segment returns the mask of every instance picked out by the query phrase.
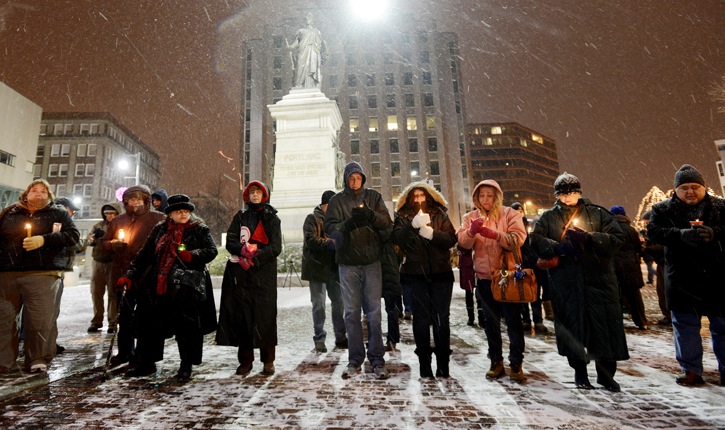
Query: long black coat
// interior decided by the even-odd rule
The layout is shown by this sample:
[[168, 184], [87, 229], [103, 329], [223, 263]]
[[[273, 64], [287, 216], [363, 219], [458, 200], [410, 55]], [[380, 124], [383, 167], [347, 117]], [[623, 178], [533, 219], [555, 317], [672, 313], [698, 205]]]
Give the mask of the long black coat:
[[216, 341], [218, 345], [238, 346], [246, 348], [265, 348], [277, 345], [277, 256], [281, 253], [282, 247], [280, 221], [274, 208], [267, 204], [254, 205], [248, 204], [251, 209], [239, 211], [234, 217], [228, 229], [226, 247], [232, 256], [239, 256], [244, 245], [241, 234], [248, 229], [249, 237], [253, 236], [260, 219], [268, 240], [268, 244], [258, 244], [259, 255], [253, 258], [254, 266], [245, 271], [238, 263], [230, 260], [227, 264], [223, 278], [219, 320]]
[[333, 274], [333, 270], [337, 272], [337, 266], [335, 262], [334, 244], [331, 249], [331, 239], [325, 234], [323, 226], [324, 218], [325, 214], [319, 204], [310, 215], [308, 213], [303, 225], [303, 231], [304, 237], [301, 276], [302, 280], [309, 280], [327, 283]]
[[[624, 236], [618, 224], [610, 212], [603, 208], [592, 204], [587, 199], [579, 199], [577, 216], [578, 226], [592, 233], [593, 243], [590, 248], [585, 249], [581, 257], [561, 256], [557, 267], [548, 271], [550, 288], [554, 309], [557, 346], [559, 354], [573, 359], [584, 360], [594, 359], [613, 360], [623, 360], [629, 358], [623, 324], [623, 320], [613, 260], [614, 254], [621, 245]], [[555, 256], [554, 247], [559, 241], [565, 226], [575, 209], [557, 202], [554, 207], [543, 213], [535, 226], [530, 238], [532, 247], [540, 257], [549, 258]]]
[[624, 215], [614, 215], [615, 218], [624, 234], [624, 240], [621, 246], [615, 255], [615, 268], [618, 284], [622, 290], [635, 290], [643, 287], [644, 283], [641, 265], [641, 256], [643, 251], [642, 244], [639, 234], [631, 225], [628, 217]]
[[[675, 311], [687, 312], [711, 316], [725, 316], [725, 288], [723, 284], [723, 268], [725, 264], [725, 257], [723, 249], [725, 245], [725, 200], [708, 195], [697, 205], [688, 205], [674, 195], [669, 199], [654, 205], [647, 232], [649, 240], [665, 246], [665, 285], [668, 309]], [[680, 230], [690, 228], [690, 222], [698, 218], [714, 230], [715, 236], [713, 241], [695, 246], [683, 242], [680, 236]]]
[[[192, 295], [178, 294], [170, 285], [163, 296], [157, 296], [157, 274], [163, 255], [156, 253], [156, 246], [160, 239], [168, 230], [171, 220], [168, 219], [157, 224], [152, 230], [144, 244], [134, 259], [125, 275], [138, 287], [138, 307], [134, 315], [134, 328], [137, 336], [149, 330], [156, 330], [165, 337], [175, 336], [180, 325], [176, 324], [180, 311], [185, 324], [191, 323], [204, 334], [212, 333], [216, 328], [216, 310], [211, 279], [205, 265], [212, 261], [218, 253], [217, 248], [209, 229], [205, 224], [200, 222], [185, 229], [182, 241], [193, 258], [190, 263], [184, 263], [187, 269], [202, 271], [206, 274], [206, 300], [202, 302], [195, 301]], [[176, 259], [170, 273], [177, 267], [182, 268], [180, 261]]]

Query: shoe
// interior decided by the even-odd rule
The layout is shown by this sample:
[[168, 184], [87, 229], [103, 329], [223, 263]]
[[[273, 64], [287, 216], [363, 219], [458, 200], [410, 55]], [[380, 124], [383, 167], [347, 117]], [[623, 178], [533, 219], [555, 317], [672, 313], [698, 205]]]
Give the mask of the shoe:
[[176, 375], [175, 376], [176, 379], [182, 380], [186, 380], [190, 379], [191, 375], [192, 366], [182, 362], [178, 371]]
[[575, 382], [576, 388], [580, 389], [591, 390], [595, 389], [595, 388], [590, 382], [586, 373], [582, 374], [575, 372]]
[[253, 366], [250, 362], [249, 364], [240, 364], [236, 370], [235, 374], [240, 376], [245, 377], [251, 372]]
[[337, 340], [335, 343], [335, 347], [341, 349], [347, 349], [348, 347], [348, 339], [346, 338], [338, 342]]
[[530, 333], [532, 329], [532, 325], [529, 321], [529, 323], [524, 322], [526, 323], [523, 323], [523, 329], [524, 333]]
[[30, 368], [30, 373], [42, 373], [47, 371], [47, 365], [43, 363], [39, 363], [32, 365]]
[[155, 363], [142, 363], [124, 373], [126, 377], [139, 377], [148, 376], [156, 373], [157, 369]]
[[380, 366], [375, 366], [373, 370], [375, 375], [375, 378], [380, 380], [387, 379], [389, 375], [384, 365], [378, 365]]
[[60, 354], [63, 353], [66, 349], [66, 348], [58, 344], [56, 344], [56, 354]]
[[643, 326], [638, 326], [638, 330], [645, 331], [650, 329], [651, 328], [647, 325], [641, 325]]
[[91, 324], [87, 330], [87, 332], [92, 333], [99, 332], [102, 327], [102, 325], [95, 324]]
[[393, 352], [397, 351], [396, 346], [396, 344], [397, 343], [388, 341], [386, 344], [385, 349], [383, 349], [387, 352]]
[[467, 322], [468, 327], [469, 326], [473, 326], [475, 322], [474, 318], [470, 317]]
[[264, 364], [262, 372], [263, 375], [270, 376], [274, 374], [276, 369], [273, 362], [264, 363]]
[[438, 364], [435, 376], [438, 377], [442, 378], [446, 378], [450, 377], [449, 370], [449, 365], [446, 361], [446, 363], [439, 362]]
[[671, 325], [672, 323], [672, 322], [671, 318], [665, 317], [659, 320], [658, 320], [656, 324], [659, 325]]
[[503, 364], [503, 360], [492, 361], [492, 359], [490, 368], [485, 375], [487, 379], [497, 379], [505, 375], [505, 370]]
[[540, 335], [547, 334], [549, 333], [549, 329], [542, 323], [535, 323], [534, 326], [535, 333]]
[[107, 329], [107, 332], [108, 334], [112, 334], [116, 332], [116, 328], [112, 326], [111, 326]]
[[412, 320], [412, 313], [410, 311], [406, 311], [405, 310], [403, 319], [406, 320]]
[[597, 383], [601, 385], [607, 390], [611, 392], [621, 392], [621, 388], [619, 384], [611, 378], [607, 379], [599, 378], [598, 376], [597, 381]]
[[325, 353], [328, 351], [324, 342], [315, 342], [315, 346], [314, 351], [318, 353]]
[[689, 371], [685, 371], [685, 372], [676, 378], [676, 383], [680, 385], [687, 386], [696, 386], [703, 385], [705, 382], [701, 376]]
[[122, 364], [127, 363], [129, 362], [129, 358], [128, 355], [124, 355], [118, 354], [111, 357], [110, 362], [111, 367], [116, 367]]
[[526, 381], [526, 378], [523, 372], [522, 365], [521, 363], [517, 364], [510, 364], [510, 369], [509, 376], [511, 381], [519, 383], [522, 383]]
[[419, 362], [420, 376], [422, 378], [434, 378], [434, 377], [431, 365], [430, 357], [428, 357], [428, 359]]
[[356, 374], [360, 372], [360, 366], [348, 365], [344, 371], [342, 373], [342, 379], [346, 379], [345, 380], [349, 379]]

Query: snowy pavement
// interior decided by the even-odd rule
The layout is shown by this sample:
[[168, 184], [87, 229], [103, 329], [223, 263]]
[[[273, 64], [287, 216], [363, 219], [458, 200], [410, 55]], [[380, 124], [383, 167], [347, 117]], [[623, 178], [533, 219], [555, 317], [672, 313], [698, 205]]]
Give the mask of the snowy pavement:
[[[386, 355], [390, 379], [379, 381], [367, 372], [345, 381], [340, 376], [347, 362], [346, 351], [332, 350], [332, 341], [328, 338], [328, 354], [312, 354], [312, 325], [308, 288], [279, 288], [277, 374], [263, 377], [259, 361], [248, 378], [233, 376], [237, 364], [235, 348], [215, 346], [211, 334], [205, 343], [204, 364], [194, 367], [191, 381], [182, 384], [173, 378], [179, 363], [175, 341], [167, 341], [165, 361], [159, 363], [157, 374], [146, 378], [125, 378], [118, 368], [109, 380], [102, 382], [102, 368], [111, 336], [105, 333], [85, 333], [92, 313], [88, 283], [65, 289], [59, 325], [59, 343], [68, 349], [54, 360], [47, 376], [16, 374], [0, 376], [0, 428], [95, 428], [332, 429], [449, 429], [453, 428], [536, 429], [725, 429], [725, 387], [714, 385], [719, 376], [706, 329], [705, 378], [708, 384], [697, 388], [680, 387], [673, 381], [679, 369], [674, 357], [671, 328], [653, 325], [651, 331], [638, 331], [629, 320], [625, 320], [631, 359], [620, 363], [616, 378], [622, 387], [622, 393], [611, 393], [603, 389], [582, 392], [574, 387], [572, 370], [556, 351], [553, 336], [527, 336], [524, 370], [529, 379], [523, 386], [509, 381], [508, 377], [492, 382], [483, 377], [489, 365], [483, 330], [467, 326], [463, 291], [455, 287], [451, 313], [453, 354], [450, 379], [420, 380], [410, 322], [401, 322], [402, 341], [395, 356]], [[644, 287], [645, 301], [651, 321], [658, 320], [654, 288]], [[595, 381], [594, 365], [590, 365], [590, 378]], [[221, 291], [215, 290], [217, 303]]]

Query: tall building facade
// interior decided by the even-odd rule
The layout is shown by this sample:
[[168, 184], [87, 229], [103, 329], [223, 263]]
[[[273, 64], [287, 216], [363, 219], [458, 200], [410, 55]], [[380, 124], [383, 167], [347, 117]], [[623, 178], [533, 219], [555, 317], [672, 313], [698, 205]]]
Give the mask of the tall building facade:
[[[65, 112], [63, 113], [43, 113], [40, 126], [40, 135], [33, 175], [47, 180], [56, 196], [68, 197], [77, 201], [81, 211], [75, 218], [100, 218], [102, 205], [111, 201], [116, 201], [116, 192], [119, 188], [131, 186], [137, 182], [148, 186], [153, 190], [157, 187], [160, 176], [158, 154], [141, 141], [137, 136], [107, 112], [86, 113], [82, 112]], [[129, 166], [124, 170], [119, 165], [123, 159]]]
[[542, 209], [550, 208], [554, 200], [553, 193], [553, 184], [559, 173], [559, 167], [555, 141], [540, 133], [514, 122], [504, 123], [475, 123], [467, 125], [467, 132], [472, 168], [471, 174], [474, 182], [486, 179], [494, 179], [500, 184], [504, 192], [504, 204], [510, 204], [517, 201], [525, 205], [527, 214], [534, 215]]
[[[454, 224], [458, 225], [469, 206], [470, 167], [465, 140], [465, 108], [463, 99], [457, 38], [454, 33], [437, 31], [434, 21], [417, 21], [411, 16], [399, 17], [382, 27], [365, 27], [339, 19], [333, 19], [327, 16], [314, 16], [314, 24], [321, 32], [326, 44], [326, 61], [322, 64], [321, 90], [329, 98], [337, 102], [343, 121], [338, 144], [347, 161], [354, 160], [362, 165], [367, 177], [366, 186], [380, 192], [390, 208], [394, 207], [401, 190], [411, 182], [426, 180], [440, 190], [449, 202], [449, 213]], [[273, 27], [267, 27], [262, 38], [244, 41], [242, 89], [242, 124], [241, 167], [244, 183], [258, 178], [271, 185], [274, 172], [274, 123], [267, 106], [275, 103], [288, 93], [292, 85], [293, 65], [286, 41], [293, 40], [299, 28], [304, 27], [304, 10], [297, 19], [289, 19]]]
[[0, 81], [0, 210], [17, 201], [33, 178], [33, 168], [38, 141], [37, 132], [41, 120], [42, 108], [29, 100]]

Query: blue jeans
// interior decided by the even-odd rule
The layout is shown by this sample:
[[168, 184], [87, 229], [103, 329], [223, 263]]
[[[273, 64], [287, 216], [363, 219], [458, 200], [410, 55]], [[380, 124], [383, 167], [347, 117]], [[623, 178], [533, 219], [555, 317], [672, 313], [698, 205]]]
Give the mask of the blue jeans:
[[365, 360], [365, 346], [362, 338], [361, 309], [365, 312], [368, 326], [368, 346], [367, 357], [373, 367], [384, 366], [384, 354], [382, 336], [381, 315], [382, 272], [380, 261], [368, 265], [354, 266], [339, 265], [342, 298], [345, 310], [344, 314], [345, 326], [348, 337], [348, 365], [359, 367]]
[[326, 316], [325, 310], [326, 298], [329, 296], [331, 303], [331, 316], [334, 334], [336, 343], [344, 342], [346, 338], [346, 334], [343, 316], [343, 307], [341, 298], [340, 285], [336, 277], [331, 277], [332, 279], [326, 283], [310, 280], [309, 285], [311, 298], [314, 333], [313, 340], [315, 343], [320, 342], [325, 343], [327, 333], [324, 327]]
[[[700, 332], [701, 328], [701, 316], [696, 314], [687, 312], [671, 311], [671, 316], [674, 335], [676, 358], [680, 365], [683, 371], [688, 371], [702, 376], [703, 370], [702, 360], [703, 354], [702, 340]], [[709, 326], [712, 338], [712, 344], [715, 355], [718, 362], [718, 369], [721, 376], [725, 376], [725, 317], [708, 317], [710, 325]]]
[[431, 355], [430, 334], [432, 324], [435, 349], [434, 350], [439, 365], [443, 362], [447, 363], [450, 355], [450, 327], [449, 318], [453, 284], [449, 282], [422, 282], [408, 285], [412, 293], [412, 307], [414, 316], [413, 323], [413, 331], [416, 344], [416, 354], [421, 357], [429, 359]]
[[412, 293], [409, 285], [402, 284], [401, 287], [403, 295], [403, 301], [404, 311], [407, 312], [411, 312], [412, 314], [412, 309], [411, 305], [412, 301]]
[[523, 361], [523, 354], [525, 346], [524, 342], [523, 325], [521, 315], [522, 311], [520, 303], [504, 303], [495, 301], [491, 292], [491, 280], [477, 279], [476, 295], [479, 295], [483, 304], [486, 321], [484, 328], [486, 334], [488, 345], [488, 357], [493, 361], [503, 361], [502, 348], [501, 325], [501, 316], [505, 318], [509, 340], [509, 361], [511, 365], [521, 364]]

